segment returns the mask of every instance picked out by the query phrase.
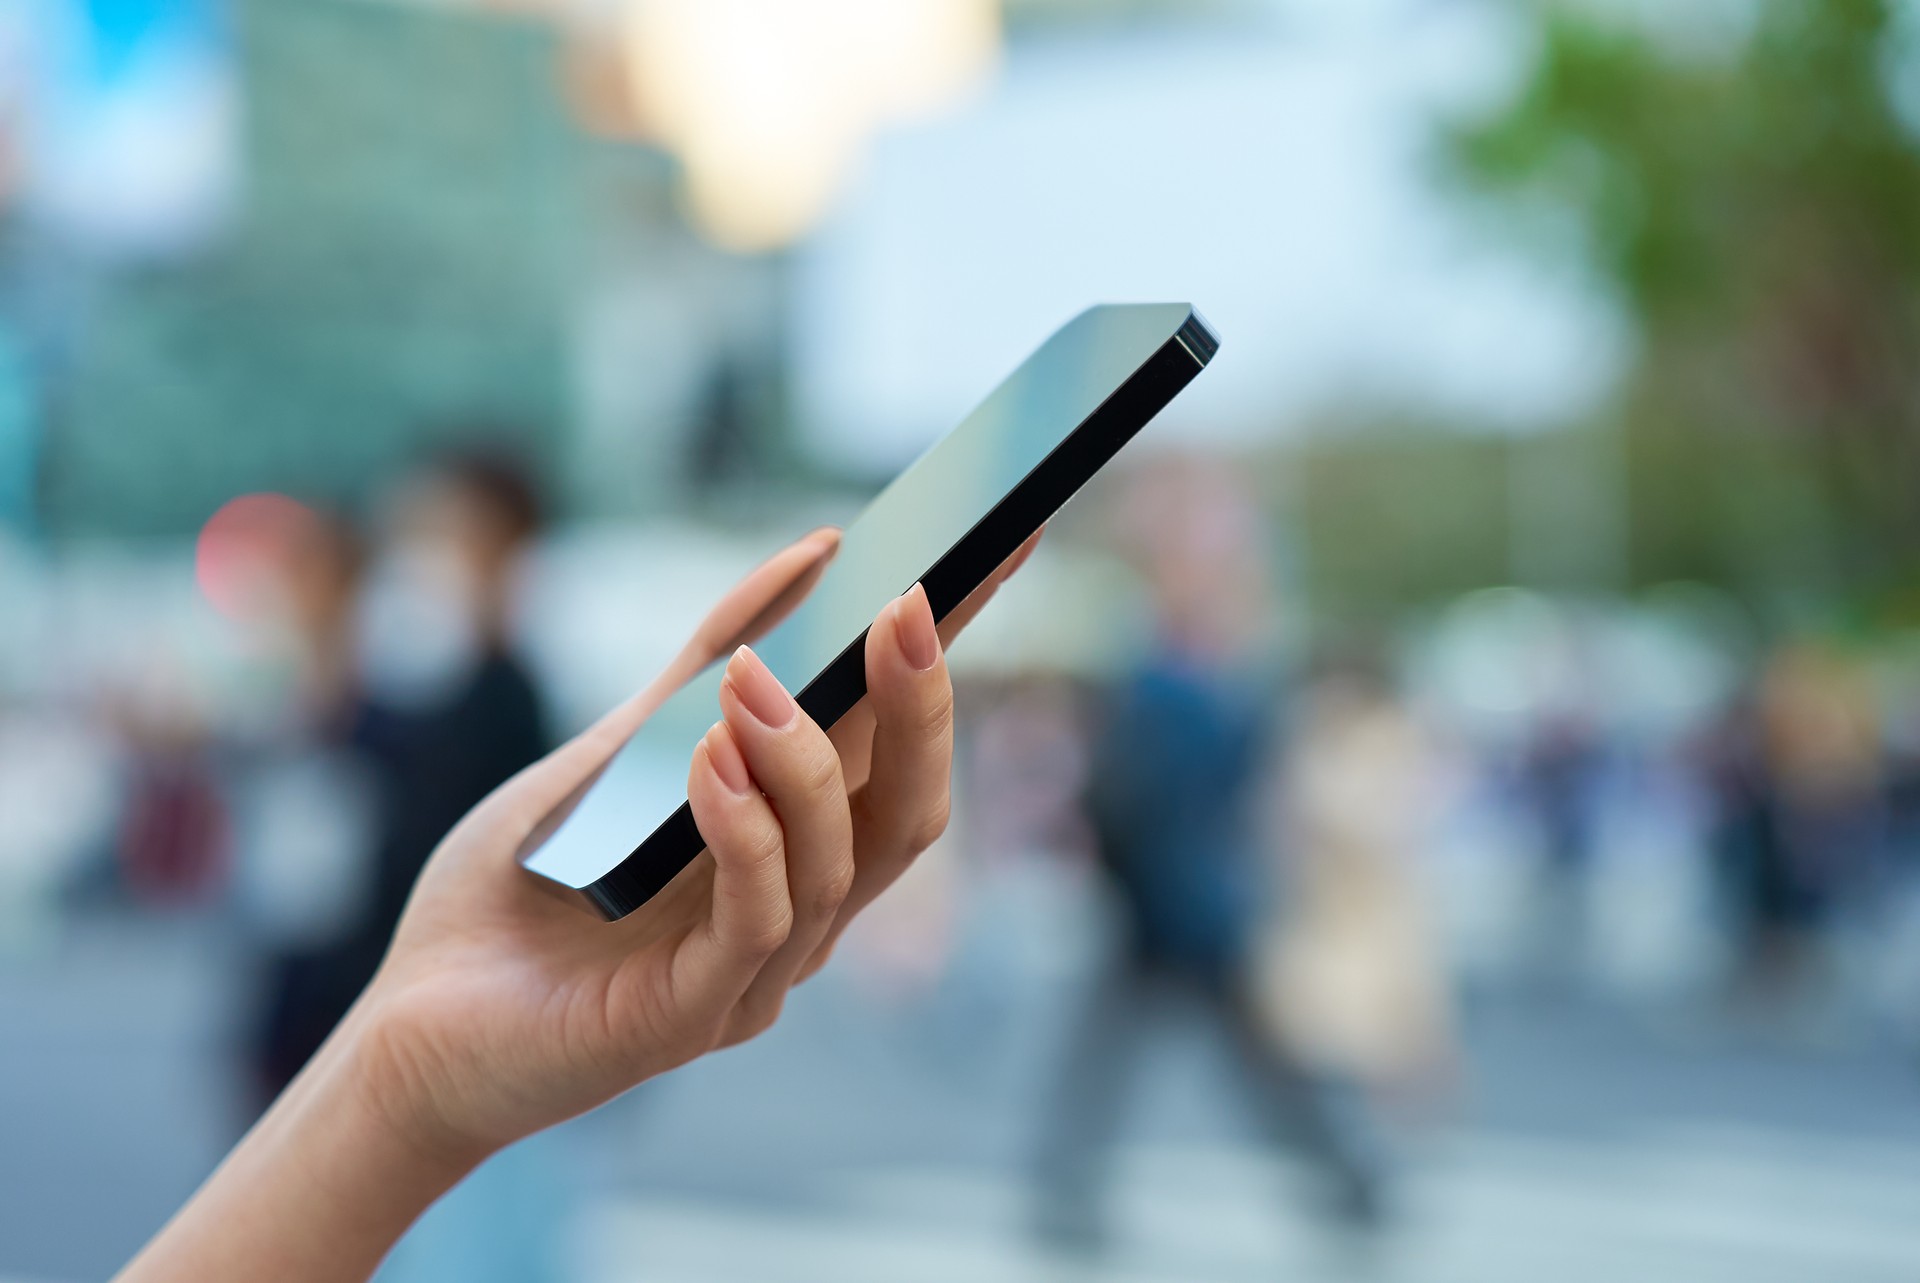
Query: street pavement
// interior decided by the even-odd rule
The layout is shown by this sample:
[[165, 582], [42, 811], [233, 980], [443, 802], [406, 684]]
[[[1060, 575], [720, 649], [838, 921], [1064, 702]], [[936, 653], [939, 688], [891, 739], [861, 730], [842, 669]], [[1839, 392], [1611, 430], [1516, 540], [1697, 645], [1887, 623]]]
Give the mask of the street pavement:
[[[1387, 1230], [1364, 1241], [1318, 1220], [1304, 1173], [1258, 1144], [1207, 1028], [1171, 1019], [1150, 1046], [1112, 1170], [1105, 1251], [1094, 1257], [1040, 1249], [1031, 1238], [1030, 1141], [1093, 955], [1086, 949], [1034, 950], [1051, 928], [1041, 921], [971, 933], [943, 978], [920, 988], [887, 985], [884, 971], [853, 960], [796, 994], [784, 1023], [765, 1039], [677, 1073], [500, 1159], [433, 1214], [387, 1272], [393, 1283], [559, 1279], [572, 1283], [1113, 1279], [1127, 1282], [1358, 1279], [1491, 1283], [1509, 1279], [1882, 1282], [1920, 1280], [1920, 1072], [1896, 1050], [1861, 1031], [1793, 1036], [1728, 1020], [1697, 1002], [1627, 1009], [1590, 996], [1484, 994], [1462, 1017], [1465, 1068], [1450, 1103], [1393, 1132], [1399, 1162]], [[211, 1167], [242, 1125], [233, 1051], [253, 979], [246, 955], [216, 921], [87, 920], [35, 955], [0, 960], [0, 1277], [61, 1283], [106, 1277]], [[1084, 922], [1054, 933], [1084, 941]]]

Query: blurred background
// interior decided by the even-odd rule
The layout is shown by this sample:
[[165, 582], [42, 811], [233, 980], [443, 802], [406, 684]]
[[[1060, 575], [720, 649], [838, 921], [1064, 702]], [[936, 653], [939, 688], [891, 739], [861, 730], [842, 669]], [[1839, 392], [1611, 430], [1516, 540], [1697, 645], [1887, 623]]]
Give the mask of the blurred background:
[[1920, 4], [1881, 0], [0, 0], [0, 1277], [64, 1282], [105, 1277], [185, 1198], [352, 999], [437, 835], [485, 790], [653, 675], [732, 578], [813, 524], [842, 520], [1067, 317], [1094, 300], [1191, 299], [1223, 335], [1216, 364], [1057, 523], [1037, 557], [955, 649], [962, 717], [954, 828], [763, 1037], [502, 1155], [428, 1217], [388, 1264], [390, 1280], [1565, 1279], [1911, 1280], [1920, 1274]]

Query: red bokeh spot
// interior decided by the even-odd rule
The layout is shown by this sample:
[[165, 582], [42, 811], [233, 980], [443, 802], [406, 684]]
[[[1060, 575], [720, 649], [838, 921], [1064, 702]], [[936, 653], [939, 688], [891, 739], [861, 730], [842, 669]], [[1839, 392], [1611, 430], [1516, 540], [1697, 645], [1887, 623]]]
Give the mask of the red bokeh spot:
[[256, 493], [237, 496], [221, 506], [202, 527], [195, 547], [195, 578], [201, 592], [215, 609], [229, 619], [243, 620], [255, 617], [271, 583], [283, 572], [288, 555], [303, 531], [319, 520], [313, 510], [284, 494]]

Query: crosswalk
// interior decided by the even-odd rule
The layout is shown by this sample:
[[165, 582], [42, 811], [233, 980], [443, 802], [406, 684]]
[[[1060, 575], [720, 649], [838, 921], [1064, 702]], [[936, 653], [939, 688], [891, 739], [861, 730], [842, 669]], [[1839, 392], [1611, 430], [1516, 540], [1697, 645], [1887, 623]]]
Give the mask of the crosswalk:
[[1007, 1172], [901, 1167], [846, 1174], [781, 1205], [670, 1198], [627, 1198], [598, 1204], [586, 1216], [581, 1276], [588, 1283], [930, 1283], [1113, 1280], [1117, 1283], [1228, 1283], [1259, 1279], [1435, 1283], [1575, 1283], [1662, 1280], [1690, 1283], [1911, 1283], [1920, 1280], [1920, 1153], [1902, 1146], [1738, 1127], [1678, 1126], [1654, 1134], [1593, 1138], [1474, 1134], [1446, 1140], [1406, 1167], [1392, 1229], [1368, 1244], [1339, 1236], [1311, 1220], [1308, 1202], [1288, 1186], [1299, 1176], [1261, 1154], [1224, 1147], [1145, 1147], [1124, 1150], [1113, 1177], [1112, 1243], [1097, 1261], [1049, 1255], [1026, 1238], [1027, 1188]]

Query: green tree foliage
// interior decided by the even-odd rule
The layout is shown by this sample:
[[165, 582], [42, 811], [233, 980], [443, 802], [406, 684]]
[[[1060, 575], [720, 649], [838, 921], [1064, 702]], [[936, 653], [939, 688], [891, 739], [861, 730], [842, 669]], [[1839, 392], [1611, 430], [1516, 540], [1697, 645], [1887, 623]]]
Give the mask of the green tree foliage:
[[1539, 60], [1525, 90], [1496, 118], [1461, 129], [1452, 140], [1464, 172], [1511, 209], [1575, 215], [1586, 250], [1640, 330], [1640, 359], [1620, 406], [1630, 445], [1635, 570], [1642, 578], [1691, 573], [1770, 589], [1859, 594], [1911, 582], [1920, 563], [1920, 148], [1898, 106], [1920, 76], [1920, 60], [1903, 57], [1898, 0], [1755, 0], [1748, 23], [1716, 43], [1690, 40], [1596, 3], [1545, 7]]

